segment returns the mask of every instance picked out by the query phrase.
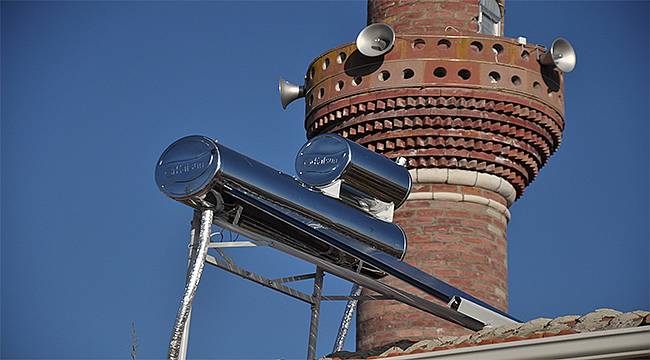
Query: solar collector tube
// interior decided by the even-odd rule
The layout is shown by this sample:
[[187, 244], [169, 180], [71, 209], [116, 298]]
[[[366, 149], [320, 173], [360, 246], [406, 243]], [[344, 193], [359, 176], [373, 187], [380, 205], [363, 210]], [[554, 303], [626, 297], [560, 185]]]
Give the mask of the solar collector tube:
[[407, 169], [384, 156], [376, 153], [354, 142], [335, 134], [325, 134], [314, 137], [303, 146], [298, 153], [295, 163], [296, 172], [299, 179], [308, 184], [319, 187], [325, 187], [341, 179], [343, 196], [364, 197], [394, 204], [396, 209], [405, 202], [410, 192], [412, 181]]
[[[229, 185], [255, 194], [302, 214], [338, 231], [358, 239], [395, 257], [402, 258], [406, 249], [406, 237], [401, 228], [394, 224], [378, 220], [363, 212], [322, 194], [319, 190], [303, 183], [288, 175], [276, 170], [203, 136], [189, 136], [177, 141], [166, 149], [161, 156], [156, 168], [156, 181], [161, 191], [170, 197], [195, 207], [200, 207], [200, 201], [213, 189], [227, 196]], [[255, 218], [247, 221], [257, 221]]]

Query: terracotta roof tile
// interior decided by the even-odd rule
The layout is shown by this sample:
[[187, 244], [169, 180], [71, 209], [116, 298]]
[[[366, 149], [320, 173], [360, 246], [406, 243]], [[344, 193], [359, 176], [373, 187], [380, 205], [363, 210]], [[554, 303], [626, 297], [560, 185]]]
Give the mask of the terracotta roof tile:
[[471, 335], [457, 336], [445, 336], [419, 341], [401, 340], [377, 349], [365, 352], [352, 352], [342, 351], [331, 354], [322, 359], [376, 359], [394, 356], [475, 346], [532, 339], [546, 337], [596, 331], [645, 326], [650, 326], [650, 312], [639, 310], [625, 313], [610, 309], [597, 309], [596, 311], [580, 316], [572, 315], [559, 317], [554, 319], [542, 318], [535, 319], [522, 324], [508, 325], [495, 328], [485, 328]]

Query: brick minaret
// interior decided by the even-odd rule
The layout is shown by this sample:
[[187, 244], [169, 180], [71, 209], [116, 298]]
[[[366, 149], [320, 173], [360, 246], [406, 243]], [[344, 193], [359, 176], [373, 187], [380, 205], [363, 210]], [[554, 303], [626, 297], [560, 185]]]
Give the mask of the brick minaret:
[[[546, 49], [503, 37], [503, 2], [480, 0], [419, 1], [415, 0], [368, 0], [368, 23], [382, 22], [392, 25], [396, 33], [395, 47], [382, 57], [364, 58], [351, 43], [328, 51], [309, 66], [306, 78], [306, 126], [308, 138], [324, 132], [338, 133], [391, 158], [406, 157], [415, 184], [408, 202], [396, 212], [395, 220], [407, 233], [409, 242], [406, 261], [503, 310], [507, 310], [507, 255], [506, 228], [510, 215], [508, 208], [522, 193], [560, 143], [563, 127], [563, 74], [557, 70], [540, 66], [536, 57]], [[357, 350], [367, 350], [401, 339], [415, 340], [443, 335], [466, 334], [467, 330], [404, 305], [389, 301], [367, 301], [359, 304], [357, 320]], [[392, 278], [388, 283], [407, 289]]]

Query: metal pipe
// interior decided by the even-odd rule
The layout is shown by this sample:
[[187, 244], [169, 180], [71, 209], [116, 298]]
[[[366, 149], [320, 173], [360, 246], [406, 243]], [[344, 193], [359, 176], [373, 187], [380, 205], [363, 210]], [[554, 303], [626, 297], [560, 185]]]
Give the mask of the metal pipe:
[[314, 287], [312, 296], [313, 300], [311, 307], [311, 314], [309, 334], [308, 349], [307, 360], [315, 360], [316, 356], [317, 340], [320, 311], [321, 299], [323, 280], [323, 270], [319, 267], [317, 267], [314, 282]]
[[191, 318], [192, 309], [190, 308], [183, 330], [179, 352], [178, 359], [181, 360], [186, 360], [187, 356], [189, 337], [189, 333]]
[[[198, 238], [197, 233], [200, 228], [200, 212], [195, 209], [191, 225], [190, 238], [188, 256], [188, 266], [186, 276], [186, 284], [191, 274], [192, 265], [196, 258], [196, 253], [198, 246]], [[187, 352], [189, 336], [189, 332], [191, 319], [191, 308], [183, 330], [179, 355], [179, 359], [184, 360], [187, 356]]]
[[192, 304], [201, 276], [204, 266], [210, 240], [211, 229], [214, 213], [212, 209], [204, 209], [201, 214], [201, 218], [198, 247], [196, 250], [196, 256], [192, 264], [190, 274], [187, 280], [183, 297], [178, 311], [169, 346], [168, 355], [168, 360], [179, 360], [180, 357], [184, 331], [191, 311]]
[[[353, 315], [358, 303], [358, 299], [350, 299], [347, 303], [340, 325], [337, 336], [335, 340], [334, 346], [332, 352], [334, 353], [343, 350], [345, 341], [352, 321]], [[358, 284], [353, 284], [350, 294], [351, 297], [356, 297], [360, 296], [362, 289]]]

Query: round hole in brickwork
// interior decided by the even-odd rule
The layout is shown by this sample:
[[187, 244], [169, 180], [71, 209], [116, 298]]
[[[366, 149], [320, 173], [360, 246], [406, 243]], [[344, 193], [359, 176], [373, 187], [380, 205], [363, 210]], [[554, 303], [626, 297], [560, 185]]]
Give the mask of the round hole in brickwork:
[[358, 76], [353, 78], [352, 83], [353, 86], [357, 86], [361, 84], [362, 82], [362, 77]]
[[314, 78], [315, 74], [315, 68], [312, 66], [311, 70], [310, 68], [309, 78], [312, 79]]
[[414, 49], [421, 50], [425, 47], [426, 43], [423, 39], [418, 39], [420, 38], [413, 40], [412, 46]]
[[440, 39], [437, 44], [439, 48], [447, 49], [451, 47], [451, 42], [447, 39]]
[[446, 69], [442, 67], [439, 67], [435, 69], [433, 73], [434, 75], [435, 76], [439, 78], [445, 77], [447, 73]]
[[342, 52], [337, 56], [337, 63], [342, 64], [345, 60], [347, 57], [346, 53]]
[[409, 79], [413, 77], [414, 75], [414, 71], [411, 69], [408, 68], [403, 70], [403, 78], [405, 79]]
[[469, 70], [465, 69], [462, 69], [458, 71], [458, 75], [461, 79], [466, 80], [467, 80], [471, 77], [471, 73]]
[[478, 42], [479, 41], [475, 41], [470, 44], [470, 49], [471, 49], [477, 52], [481, 52], [483, 48], [483, 47], [482, 43]]
[[521, 58], [525, 61], [529, 61], [530, 55], [528, 51], [524, 50], [521, 54]]
[[498, 72], [494, 71], [493, 71], [491, 72], [490, 72], [488, 76], [489, 76], [490, 82], [495, 83], [501, 80], [501, 76]]
[[533, 88], [536, 90], [540, 90], [541, 88], [541, 84], [539, 82], [535, 81], [534, 83], [533, 81]]
[[336, 85], [335, 87], [336, 91], [340, 91], [342, 90], [344, 86], [344, 82], [341, 80], [339, 80]]
[[379, 73], [378, 78], [381, 81], [385, 81], [389, 79], [390, 78], [390, 74], [389, 72], [384, 70]]
[[325, 90], [324, 88], [320, 88], [319, 90], [318, 97], [320, 99], [322, 99], [325, 94]]
[[492, 47], [494, 53], [496, 54], [500, 54], [504, 51], [504, 47], [500, 44], [494, 44]]
[[511, 77], [511, 81], [513, 85], [517, 86], [521, 85], [522, 81], [520, 77], [516, 75], [515, 75]]
[[322, 69], [325, 70], [327, 69], [330, 63], [330, 61], [327, 57], [323, 62], [322, 65]]

